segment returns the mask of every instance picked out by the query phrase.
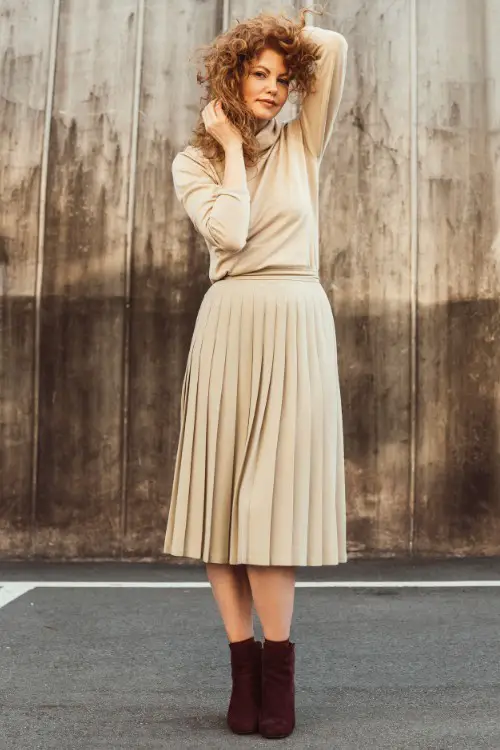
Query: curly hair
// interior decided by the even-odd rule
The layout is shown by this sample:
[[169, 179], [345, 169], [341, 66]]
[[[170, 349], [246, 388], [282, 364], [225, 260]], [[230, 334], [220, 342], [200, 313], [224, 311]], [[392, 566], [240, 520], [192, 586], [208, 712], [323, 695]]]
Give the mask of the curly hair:
[[[237, 127], [242, 136], [244, 158], [247, 166], [254, 166], [260, 153], [256, 133], [257, 118], [246, 105], [241, 94], [241, 82], [248, 73], [251, 61], [260, 55], [264, 48], [269, 47], [283, 55], [289, 76], [289, 94], [297, 94], [300, 99], [312, 91], [316, 80], [316, 66], [319, 55], [319, 46], [299, 35], [306, 24], [305, 13], [310, 12], [322, 15], [324, 11], [305, 7], [299, 11], [299, 20], [293, 20], [281, 14], [277, 15], [262, 12], [250, 19], [237, 23], [234, 27], [216, 37], [211, 44], [200, 47], [204, 72], [197, 71], [197, 82], [206, 87], [206, 94], [201, 100], [204, 106], [215, 97], [221, 100], [223, 110], [228, 120]], [[206, 130], [200, 111], [199, 117], [190, 140], [190, 145], [200, 149], [207, 158], [223, 161], [225, 155], [222, 146]]]

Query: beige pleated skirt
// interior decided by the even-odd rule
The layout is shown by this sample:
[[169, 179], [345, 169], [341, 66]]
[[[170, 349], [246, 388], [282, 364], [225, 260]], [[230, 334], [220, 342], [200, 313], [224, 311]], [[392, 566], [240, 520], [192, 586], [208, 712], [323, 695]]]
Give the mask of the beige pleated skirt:
[[164, 547], [164, 553], [216, 563], [297, 566], [335, 565], [346, 561], [346, 518], [343, 431], [334, 320], [328, 298], [316, 276], [252, 276], [228, 277], [212, 285], [202, 301], [191, 342], [181, 398], [181, 426]]

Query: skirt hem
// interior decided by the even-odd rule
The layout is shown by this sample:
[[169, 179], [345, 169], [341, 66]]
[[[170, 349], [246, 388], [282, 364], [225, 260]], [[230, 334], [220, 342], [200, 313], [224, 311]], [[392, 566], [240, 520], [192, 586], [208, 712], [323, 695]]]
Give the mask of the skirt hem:
[[175, 557], [181, 557], [190, 560], [201, 562], [214, 564], [237, 565], [252, 565], [268, 567], [317, 567], [334, 566], [347, 563], [349, 561], [347, 556], [331, 561], [311, 562], [297, 561], [285, 561], [273, 562], [258, 560], [260, 561], [254, 561], [247, 559], [238, 559], [234, 561], [227, 559], [214, 559], [213, 556], [193, 556], [179, 552], [179, 553], [163, 550], [163, 554]]

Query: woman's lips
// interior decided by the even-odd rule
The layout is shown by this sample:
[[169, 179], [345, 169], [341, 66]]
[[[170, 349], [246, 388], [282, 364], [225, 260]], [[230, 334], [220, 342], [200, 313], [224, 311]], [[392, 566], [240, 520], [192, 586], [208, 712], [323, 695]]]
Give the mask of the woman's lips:
[[264, 100], [258, 100], [259, 102], [264, 104], [265, 105], [269, 107], [276, 106], [275, 103], [276, 102], [272, 102]]

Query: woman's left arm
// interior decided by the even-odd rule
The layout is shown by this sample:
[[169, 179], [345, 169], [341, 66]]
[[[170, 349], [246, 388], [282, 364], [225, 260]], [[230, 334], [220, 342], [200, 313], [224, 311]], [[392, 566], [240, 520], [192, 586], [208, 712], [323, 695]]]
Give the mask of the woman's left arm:
[[312, 26], [305, 26], [301, 33], [320, 47], [320, 57], [317, 63], [316, 79], [313, 92], [304, 97], [298, 119], [302, 130], [305, 144], [311, 153], [320, 161], [330, 139], [342, 96], [345, 78], [348, 43], [340, 33]]

